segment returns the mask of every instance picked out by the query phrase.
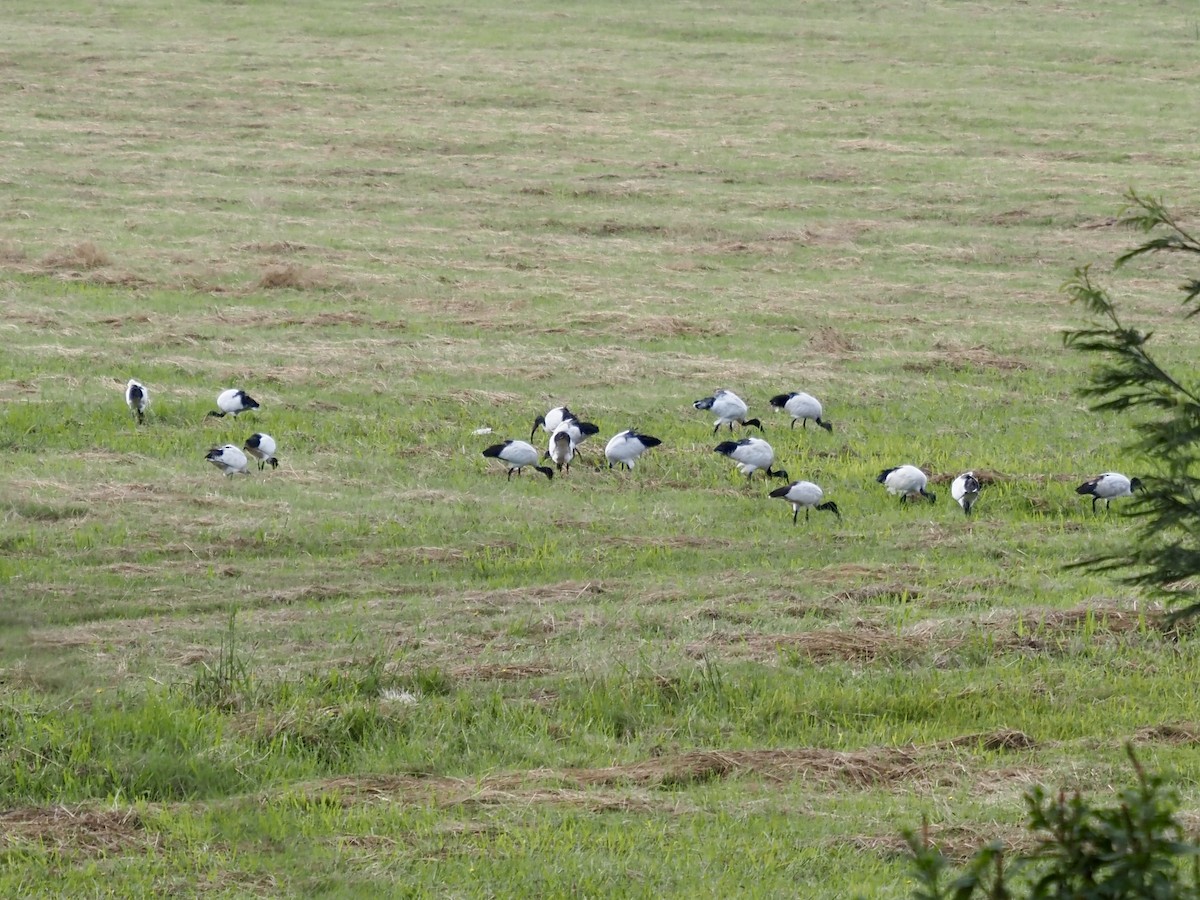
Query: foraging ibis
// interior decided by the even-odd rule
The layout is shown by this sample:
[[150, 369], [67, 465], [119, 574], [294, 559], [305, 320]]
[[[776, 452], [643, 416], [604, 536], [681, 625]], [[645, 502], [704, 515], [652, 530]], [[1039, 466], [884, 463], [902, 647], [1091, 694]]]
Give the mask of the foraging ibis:
[[208, 417], [223, 417], [228, 414], [235, 417], [245, 411], [259, 408], [259, 403], [242, 390], [233, 388], [222, 391], [217, 398], [217, 405], [219, 409], [208, 413]]
[[565, 468], [569, 472], [571, 462], [575, 455], [575, 443], [565, 423], [551, 434], [546, 457], [553, 460], [558, 471], [562, 472]]
[[539, 455], [537, 449], [532, 445], [524, 441], [509, 439], [500, 444], [491, 445], [481, 452], [484, 457], [498, 459], [508, 466], [508, 480], [515, 470], [518, 474], [524, 467], [533, 466], [535, 470], [545, 475], [549, 479], [553, 478], [554, 470], [549, 467], [537, 466]]
[[269, 462], [273, 469], [278, 467], [279, 462], [275, 455], [276, 451], [276, 442], [270, 435], [263, 433], [255, 433], [246, 440], [243, 450], [258, 461], [261, 472]]
[[971, 515], [972, 508], [978, 498], [981, 487], [980, 481], [974, 475], [973, 471], [969, 471], [956, 476], [951, 485], [951, 496], [963, 509], [967, 516]]
[[125, 394], [126, 403], [140, 425], [144, 422], [144, 414], [149, 404], [149, 394], [144, 385], [132, 377], [127, 384]]
[[630, 429], [619, 433], [611, 438], [606, 445], [604, 452], [609, 464], [609, 469], [618, 464], [624, 464], [627, 469], [632, 469], [636, 460], [645, 450], [658, 446], [662, 443], [658, 438], [638, 433]]
[[1082, 495], [1091, 495], [1093, 511], [1095, 514], [1096, 502], [1101, 499], [1106, 500], [1106, 512], [1109, 507], [1112, 499], [1133, 495], [1133, 491], [1142, 489], [1142, 481], [1138, 478], [1130, 478], [1122, 474], [1114, 472], [1107, 472], [1090, 479], [1076, 489], [1076, 493]]
[[900, 495], [902, 504], [906, 502], [910, 494], [919, 494], [932, 502], [936, 502], [936, 494], [926, 491], [927, 476], [921, 469], [913, 465], [908, 464], [883, 470], [877, 478], [878, 482], [885, 485], [889, 493]]
[[713, 434], [717, 433], [722, 425], [727, 425], [732, 433], [734, 421], [745, 427], [754, 426], [765, 432], [760, 421], [756, 418], [747, 419], [748, 405], [738, 396], [729, 390], [719, 389], [711, 396], [695, 401], [692, 405], [698, 410], [711, 410], [717, 417], [714, 428]]
[[771, 470], [774, 459], [774, 450], [766, 440], [755, 437], [747, 437], [736, 442], [728, 441], [720, 443], [713, 451], [726, 456], [737, 463], [739, 471], [750, 478], [756, 470], [762, 469], [767, 476], [785, 479], [789, 477], [785, 470]]
[[832, 425], [822, 419], [823, 408], [821, 404], [815, 397], [803, 392], [793, 392], [777, 395], [771, 398], [769, 402], [774, 407], [782, 409], [792, 417], [791, 427], [793, 428], [797, 420], [802, 421], [802, 427], [807, 427], [807, 421], [811, 419], [819, 426], [832, 433]]
[[551, 431], [551, 444], [555, 434], [563, 432], [568, 434], [573, 446], [577, 446], [589, 437], [599, 432], [599, 428], [595, 424], [581, 421], [573, 415], [562, 420], [558, 426]]
[[547, 434], [552, 434], [564, 420], [577, 418], [565, 405], [550, 409], [544, 416], [538, 415], [534, 420], [530, 435], [531, 441], [540, 426]]
[[770, 497], [782, 499], [790, 503], [793, 509], [793, 524], [796, 525], [799, 508], [805, 508], [807, 523], [810, 510], [814, 508], [818, 510], [833, 512], [840, 520], [840, 512], [836, 504], [832, 501], [822, 502], [823, 492], [819, 486], [809, 481], [796, 481], [786, 486], [778, 488], [770, 492]]
[[206, 455], [206, 459], [223, 472], [226, 476], [230, 477], [236, 474], [249, 474], [247, 457], [243, 451], [233, 444], [227, 444], [221, 447], [210, 449]]

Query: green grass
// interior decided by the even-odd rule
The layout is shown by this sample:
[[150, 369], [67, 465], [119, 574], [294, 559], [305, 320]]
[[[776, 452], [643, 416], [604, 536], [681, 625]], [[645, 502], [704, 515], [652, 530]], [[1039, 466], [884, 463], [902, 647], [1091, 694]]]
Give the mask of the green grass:
[[[1095, 516], [1073, 487], [1103, 469], [1145, 470], [1124, 451], [1136, 423], [1093, 415], [1078, 395], [1090, 363], [1061, 349], [1061, 332], [1083, 322], [1058, 289], [1076, 266], [1092, 262], [1173, 367], [1195, 359], [1174, 292], [1187, 273], [1159, 258], [1110, 274], [1107, 263], [1137, 238], [1110, 225], [1128, 187], [1162, 197], [1193, 222], [1195, 16], [1179, 6], [853, 3], [622, 6], [618, 4], [425, 7], [353, 2], [39, 4], [13, 0], [0, 44], [3, 214], [0, 218], [0, 684], [3, 895], [610, 896], [905, 897], [910, 887], [900, 832], [926, 817], [940, 845], [960, 857], [994, 836], [1018, 843], [1029, 784], [1102, 791], [1130, 781], [1125, 742], [1197, 807], [1195, 638], [1162, 632], [1155, 601], [1068, 564], [1133, 536], [1120, 511]], [[691, 403], [720, 386], [746, 397], [791, 476], [818, 481], [844, 514], [791, 526], [791, 511], [713, 452], [712, 418]], [[506, 477], [479, 452], [499, 437], [527, 438], [534, 415], [564, 401], [602, 428], [570, 475]], [[279, 440], [280, 469], [227, 480], [203, 460], [208, 448], [258, 430]], [[880, 469], [906, 461], [936, 472], [939, 503], [902, 506], [873, 480]], [[606, 437], [631, 425], [663, 439], [629, 474], [596, 468]], [[835, 432], [788, 428], [766, 399], [801, 388], [822, 398]], [[945, 478], [971, 467], [1000, 473], [968, 521], [951, 501]], [[239, 419], [205, 419], [218, 391], [236, 384], [263, 404]], [[150, 418], [137, 428], [121, 400], [129, 376], [150, 387]]]

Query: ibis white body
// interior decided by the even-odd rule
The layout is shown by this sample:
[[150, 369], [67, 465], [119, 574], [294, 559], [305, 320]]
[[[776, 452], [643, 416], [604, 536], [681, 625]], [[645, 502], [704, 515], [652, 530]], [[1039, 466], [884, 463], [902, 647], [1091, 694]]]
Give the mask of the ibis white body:
[[234, 444], [229, 444], [208, 450], [206, 458], [209, 461], [227, 476], [232, 476], [238, 474], [248, 474], [248, 459], [244, 452]]
[[598, 427], [591, 423], [583, 422], [572, 416], [563, 420], [551, 433], [548, 450], [552, 448], [556, 435], [560, 433], [566, 433], [569, 437], [573, 446], [577, 446], [590, 436], [595, 434], [599, 431]]
[[528, 466], [532, 466], [551, 480], [555, 471], [548, 467], [536, 466], [539, 459], [539, 452], [533, 445], [524, 441], [514, 440], [506, 440], [502, 443], [490, 446], [481, 452], [484, 457], [498, 459], [508, 467], [508, 480], [515, 471], [519, 474], [522, 469]]
[[715, 447], [713, 451], [728, 457], [736, 463], [740, 472], [748, 477], [761, 468], [769, 477], [789, 478], [785, 470], [771, 470], [775, 456], [773, 448], [766, 440], [755, 437], [747, 437], [736, 442], [726, 441]]
[[958, 475], [951, 484], [951, 496], [963, 509], [965, 514], [969, 516], [975, 503], [978, 498], [981, 486], [979, 481], [974, 475], [972, 470]]
[[731, 391], [724, 389], [720, 389], [715, 392], [713, 396], [700, 399], [694, 402], [693, 407], [702, 410], [710, 410], [717, 418], [714, 425], [714, 435], [718, 432], [722, 425], [728, 425], [731, 433], [735, 422], [745, 427], [754, 426], [763, 431], [761, 423], [757, 418], [747, 419], [748, 411], [748, 406], [740, 397]]
[[131, 378], [126, 385], [125, 398], [127, 405], [139, 424], [144, 422], [144, 415], [149, 405], [150, 399], [148, 391], [145, 386], [135, 379]]
[[567, 427], [567, 423], [563, 423], [550, 437], [547, 453], [547, 457], [554, 461], [557, 469], [561, 472], [565, 469], [569, 472], [570, 464], [574, 457], [576, 443], [571, 434], [571, 430]]
[[223, 417], [227, 415], [236, 416], [245, 411], [259, 408], [259, 403], [242, 390], [230, 388], [223, 391], [217, 397], [218, 410], [207, 414], [213, 417]]
[[1109, 507], [1112, 499], [1133, 495], [1133, 491], [1142, 489], [1142, 484], [1139, 478], [1130, 478], [1120, 473], [1112, 472], [1107, 472], [1090, 479], [1076, 489], [1077, 493], [1081, 495], [1092, 495], [1093, 513], [1097, 501], [1102, 499], [1106, 501], [1106, 511]]
[[610, 470], [615, 465], [623, 464], [628, 469], [632, 469], [636, 461], [645, 450], [660, 445], [662, 441], [656, 437], [640, 434], [631, 429], [619, 433], [611, 438], [606, 445], [604, 452], [609, 464]]
[[782, 409], [792, 417], [791, 427], [794, 428], [796, 421], [802, 421], [802, 427], [807, 427], [807, 421], [811, 419], [819, 426], [832, 433], [832, 425], [822, 419], [823, 408], [821, 404], [816, 398], [805, 392], [792, 392], [777, 395], [769, 400], [772, 406]]
[[274, 468], [278, 468], [279, 462], [275, 455], [276, 451], [276, 443], [272, 436], [264, 433], [255, 433], [246, 440], [243, 450], [258, 461], [260, 472], [268, 463]]
[[809, 513], [811, 509], [830, 511], [840, 518], [840, 511], [833, 501], [823, 502], [823, 491], [817, 484], [807, 481], [797, 481], [783, 487], [778, 488], [770, 492], [770, 497], [784, 500], [790, 503], [793, 509], [793, 523], [796, 524], [799, 509], [804, 508], [806, 513], [806, 523], [809, 518]]
[[936, 501], [936, 494], [926, 491], [927, 477], [921, 469], [911, 464], [883, 470], [877, 478], [878, 482], [885, 485], [889, 493], [900, 495], [902, 504], [906, 502], [910, 494], [920, 494], [932, 502]]

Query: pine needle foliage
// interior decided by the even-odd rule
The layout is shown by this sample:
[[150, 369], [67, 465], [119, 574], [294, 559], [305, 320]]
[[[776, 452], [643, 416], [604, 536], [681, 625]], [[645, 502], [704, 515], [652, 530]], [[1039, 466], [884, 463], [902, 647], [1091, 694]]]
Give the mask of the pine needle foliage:
[[[1190, 618], [1200, 612], [1200, 602], [1196, 602], [1194, 581], [1200, 573], [1200, 397], [1196, 386], [1186, 383], [1159, 363], [1149, 346], [1153, 333], [1139, 330], [1126, 322], [1109, 293], [1095, 281], [1089, 266], [1077, 268], [1062, 290], [1096, 318], [1093, 326], [1064, 333], [1064, 346], [1104, 357], [1080, 393], [1095, 400], [1092, 410], [1103, 413], [1134, 414], [1137, 437], [1130, 448], [1151, 461], [1155, 473], [1142, 479], [1143, 492], [1127, 509], [1141, 521], [1136, 540], [1130, 547], [1081, 560], [1072, 566], [1123, 572], [1122, 582], [1168, 594], [1169, 603], [1177, 606], [1172, 619]], [[1180, 253], [1200, 258], [1200, 241], [1184, 228], [1159, 199], [1146, 198], [1130, 191], [1128, 207], [1118, 224], [1149, 234], [1157, 234], [1115, 259], [1114, 269], [1150, 253]], [[1200, 313], [1200, 280], [1192, 279], [1181, 285], [1185, 320]]]

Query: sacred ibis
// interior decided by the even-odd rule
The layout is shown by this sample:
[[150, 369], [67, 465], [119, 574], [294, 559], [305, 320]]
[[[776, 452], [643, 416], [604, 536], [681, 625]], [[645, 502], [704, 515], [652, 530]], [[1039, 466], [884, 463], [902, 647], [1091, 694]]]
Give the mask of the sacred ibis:
[[712, 396], [703, 398], [694, 402], [693, 406], [700, 410], [711, 410], [713, 414], [717, 416], [715, 423], [713, 434], [717, 433], [722, 425], [728, 425], [730, 431], [733, 432], [733, 425], [736, 421], [744, 427], [754, 426], [765, 432], [760, 421], [756, 418], [747, 419], [748, 406], [739, 396], [726, 389], [719, 389]]
[[790, 503], [793, 509], [793, 524], [796, 525], [799, 508], [805, 508], [807, 523], [810, 510], [814, 508], [818, 510], [833, 512], [840, 520], [840, 512], [837, 506], [833, 501], [821, 502], [823, 498], [823, 491], [817, 484], [807, 481], [798, 481], [771, 491], [769, 497], [782, 499]]
[[484, 457], [498, 459], [508, 467], [508, 475], [506, 479], [510, 479], [514, 471], [519, 474], [522, 469], [531, 465], [537, 471], [543, 474], [549, 479], [553, 478], [554, 470], [549, 467], [537, 466], [539, 455], [537, 449], [532, 445], [524, 441], [509, 439], [500, 444], [491, 445], [481, 452]]

